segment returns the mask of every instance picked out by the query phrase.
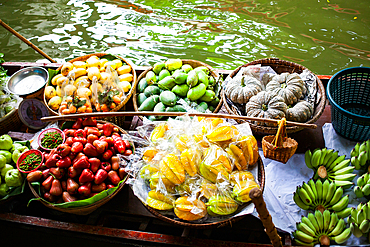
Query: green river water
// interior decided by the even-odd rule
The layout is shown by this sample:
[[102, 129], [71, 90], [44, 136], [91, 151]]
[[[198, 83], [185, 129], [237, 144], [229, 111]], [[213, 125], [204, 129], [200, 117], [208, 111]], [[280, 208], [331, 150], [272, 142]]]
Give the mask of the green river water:
[[[152, 65], [156, 62], [169, 58], [193, 59], [205, 62], [215, 68], [232, 70], [245, 63], [262, 58], [274, 57], [299, 63], [317, 74], [333, 74], [344, 68], [359, 66], [370, 66], [370, 6], [368, 0], [347, 1], [317, 0], [313, 1], [291, 0], [268, 1], [202, 0], [178, 0], [174, 1], [156, 0], [133, 0], [129, 1], [117, 0], [94, 1], [88, 0], [0, 0], [0, 19], [22, 35], [59, 63], [86, 54], [98, 52], [106, 52], [120, 55], [131, 60], [135, 65]], [[0, 53], [4, 53], [6, 61], [26, 61], [33, 62], [45, 59], [5, 29], [0, 26]]]

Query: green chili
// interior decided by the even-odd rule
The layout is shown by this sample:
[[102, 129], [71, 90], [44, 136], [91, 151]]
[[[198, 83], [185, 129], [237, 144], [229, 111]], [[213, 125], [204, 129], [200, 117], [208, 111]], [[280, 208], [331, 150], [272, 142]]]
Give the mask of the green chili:
[[60, 133], [56, 131], [54, 132], [49, 132], [44, 135], [41, 141], [41, 146], [48, 149], [53, 149], [57, 147], [57, 146], [63, 142], [62, 137]]
[[41, 162], [42, 161], [42, 157], [41, 156], [36, 154], [37, 153], [32, 153], [26, 157], [21, 163], [20, 165], [19, 163], [19, 168], [24, 171], [31, 171], [37, 168]]

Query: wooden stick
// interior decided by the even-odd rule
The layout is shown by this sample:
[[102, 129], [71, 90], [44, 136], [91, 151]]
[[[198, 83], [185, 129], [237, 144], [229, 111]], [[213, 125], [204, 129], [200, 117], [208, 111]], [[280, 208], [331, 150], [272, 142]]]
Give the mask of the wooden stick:
[[[186, 115], [191, 116], [216, 117], [222, 118], [235, 119], [247, 120], [264, 122], [273, 123], [277, 124], [279, 120], [254, 117], [233, 115], [228, 114], [214, 113], [202, 113], [196, 112], [198, 113], [178, 112], [156, 112], [142, 111], [138, 112], [97, 112], [91, 113], [73, 114], [44, 117], [40, 120], [45, 122], [50, 121], [66, 120], [70, 119], [90, 117], [101, 118], [109, 117], [126, 116], [182, 116]], [[309, 124], [296, 122], [286, 121], [286, 125], [295, 126], [306, 128], [314, 129], [318, 126], [314, 124]]]
[[50, 62], [55, 63], [57, 62], [51, 58], [36, 46], [24, 37], [9, 26], [0, 19], [0, 23], [3, 27], [9, 31], [17, 37], [24, 42], [29, 46], [46, 58], [47, 58]]
[[275, 226], [273, 222], [272, 223], [272, 218], [268, 211], [266, 207], [266, 205], [263, 199], [262, 192], [259, 188], [255, 187], [249, 192], [249, 195], [253, 203], [254, 203], [260, 219], [265, 227], [265, 231], [274, 247], [279, 247], [283, 246], [281, 241], [281, 237], [278, 234]]

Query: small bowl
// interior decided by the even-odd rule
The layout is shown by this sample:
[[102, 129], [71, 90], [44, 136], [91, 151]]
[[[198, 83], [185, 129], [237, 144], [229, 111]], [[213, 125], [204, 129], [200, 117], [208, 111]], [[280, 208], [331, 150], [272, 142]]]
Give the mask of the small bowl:
[[57, 128], [50, 128], [46, 129], [39, 134], [38, 139], [38, 143], [39, 147], [46, 151], [50, 151], [53, 150], [42, 146], [41, 144], [42, 140], [45, 135], [46, 134], [52, 132], [57, 132], [61, 134], [62, 138], [62, 142], [60, 143], [58, 143], [58, 145], [64, 143], [65, 139], [65, 135], [63, 131]]
[[[16, 166], [18, 170], [22, 173], [29, 173], [35, 171], [42, 165], [44, 158], [43, 153], [40, 151], [36, 149], [32, 149], [20, 154], [22, 155], [18, 158]], [[34, 153], [41, 156], [41, 161], [39, 165], [34, 169], [29, 171], [25, 171], [21, 169], [20, 168], [19, 166], [25, 158], [31, 154]]]
[[49, 74], [47, 70], [41, 67], [29, 67], [20, 70], [11, 76], [7, 83], [7, 89], [12, 93], [21, 96], [25, 96], [30, 95], [38, 91], [43, 88], [46, 84], [49, 78]]

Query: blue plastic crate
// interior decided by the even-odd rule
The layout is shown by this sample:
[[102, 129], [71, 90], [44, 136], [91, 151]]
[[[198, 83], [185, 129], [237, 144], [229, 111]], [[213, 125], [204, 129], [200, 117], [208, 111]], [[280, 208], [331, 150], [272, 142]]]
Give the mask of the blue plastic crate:
[[331, 118], [332, 124], [336, 132], [347, 139], [358, 141], [362, 141], [370, 139], [370, 67], [353, 67], [337, 72], [329, 81], [327, 87], [327, 97], [331, 105]]

